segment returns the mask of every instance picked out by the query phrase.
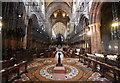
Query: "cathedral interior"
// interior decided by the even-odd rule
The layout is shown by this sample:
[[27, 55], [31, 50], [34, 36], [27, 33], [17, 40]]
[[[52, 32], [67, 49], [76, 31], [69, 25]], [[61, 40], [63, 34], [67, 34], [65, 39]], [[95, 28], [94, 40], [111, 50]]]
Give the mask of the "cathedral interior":
[[106, 0], [0, 0], [0, 83], [19, 83], [25, 82], [32, 83], [37, 82], [39, 83], [44, 82], [48, 83], [49, 82], [53, 83], [54, 82], [69, 82], [76, 83], [74, 82], [83, 83], [89, 82], [110, 83], [120, 83], [120, 0], [110, 0], [112, 1]]

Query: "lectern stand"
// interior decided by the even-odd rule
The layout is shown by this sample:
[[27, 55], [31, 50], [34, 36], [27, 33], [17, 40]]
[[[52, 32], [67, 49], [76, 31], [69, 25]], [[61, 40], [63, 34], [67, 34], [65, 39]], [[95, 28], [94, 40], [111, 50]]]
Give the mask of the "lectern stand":
[[58, 59], [58, 63], [57, 63], [55, 68], [54, 66], [54, 70], [53, 68], [54, 71], [53, 74], [53, 78], [56, 79], [65, 79], [65, 68], [61, 63], [61, 56], [60, 58], [61, 53], [57, 54], [59, 55]]
[[58, 53], [58, 57], [59, 55], [58, 60], [58, 64], [55, 65], [57, 66], [63, 66], [61, 63], [61, 56], [60, 58], [61, 53]]

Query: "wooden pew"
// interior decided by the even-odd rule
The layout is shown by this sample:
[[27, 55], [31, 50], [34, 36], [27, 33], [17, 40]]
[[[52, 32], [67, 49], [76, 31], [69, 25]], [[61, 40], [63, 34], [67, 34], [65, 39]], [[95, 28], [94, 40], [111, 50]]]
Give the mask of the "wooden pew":
[[34, 55], [33, 51], [25, 50], [23, 51], [16, 51], [15, 56], [17, 64], [18, 63], [19, 63], [25, 60], [26, 61], [32, 61], [33, 59], [33, 53]]
[[2, 69], [7, 68], [14, 65], [14, 60], [12, 59], [10, 60], [6, 60], [0, 61], [1, 66], [2, 64]]
[[[102, 74], [102, 76], [105, 76], [108, 77], [109, 79], [113, 81], [120, 80], [120, 77], [119, 77], [120, 75], [117, 74], [120, 74], [120, 68], [118, 68], [114, 66], [111, 66], [111, 65], [102, 62], [104, 62], [96, 61], [95, 59], [92, 59], [88, 57], [85, 57], [85, 56], [80, 56], [81, 59], [80, 60], [82, 60], [84, 63], [87, 63], [88, 67], [91, 67], [93, 71], [97, 71], [100, 72]], [[97, 68], [98, 65], [100, 66], [100, 70], [98, 70], [98, 68]], [[108, 72], [114, 76], [110, 76], [107, 72]], [[109, 71], [112, 71], [112, 72], [109, 72]], [[107, 69], [107, 71], [106, 70]], [[113, 72], [113, 73], [112, 73]]]
[[[27, 61], [24, 61], [14, 66], [12, 66], [0, 71], [0, 73], [2, 77], [2, 82], [3, 82], [7, 83], [16, 79], [16, 78], [20, 78], [20, 75], [23, 73], [27, 72]], [[20, 69], [23, 65], [25, 68], [25, 70], [24, 71], [20, 73]], [[13, 78], [9, 76], [12, 74], [16, 72], [17, 74], [17, 76], [13, 77]]]

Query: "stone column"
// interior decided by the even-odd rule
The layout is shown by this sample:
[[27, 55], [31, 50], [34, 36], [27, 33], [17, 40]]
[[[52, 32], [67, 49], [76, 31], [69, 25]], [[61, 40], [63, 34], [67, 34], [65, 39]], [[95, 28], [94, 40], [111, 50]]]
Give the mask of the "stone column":
[[102, 53], [102, 47], [101, 42], [100, 29], [100, 23], [97, 23], [89, 25], [91, 32], [91, 50], [92, 54], [97, 53]]
[[27, 26], [25, 30], [25, 35], [23, 39], [23, 48], [26, 49], [27, 45]]
[[89, 27], [90, 27], [91, 34], [90, 38], [91, 36], [91, 53], [94, 54], [94, 37], [93, 26], [90, 25]]
[[[0, 55], [2, 55], [2, 24], [0, 26]], [[2, 17], [0, 17], [0, 22], [2, 23], [1, 20], [2, 22]], [[0, 56], [0, 59], [2, 59], [2, 56]], [[1, 69], [3, 67], [1, 66], [0, 66]]]
[[96, 31], [96, 27], [94, 23], [93, 26], [93, 32], [94, 36], [93, 34], [94, 38], [94, 53], [97, 53], [97, 38]]
[[23, 49], [26, 49], [27, 45], [27, 30], [29, 25], [28, 24], [28, 19], [30, 18], [26, 17], [25, 20], [25, 26], [26, 24], [25, 29], [25, 35], [23, 39], [23, 47], [22, 45]]
[[97, 53], [102, 53], [102, 48], [101, 39], [100, 26], [101, 26], [100, 23], [97, 23], [96, 26], [96, 32], [97, 38], [96, 36], [97, 40]]

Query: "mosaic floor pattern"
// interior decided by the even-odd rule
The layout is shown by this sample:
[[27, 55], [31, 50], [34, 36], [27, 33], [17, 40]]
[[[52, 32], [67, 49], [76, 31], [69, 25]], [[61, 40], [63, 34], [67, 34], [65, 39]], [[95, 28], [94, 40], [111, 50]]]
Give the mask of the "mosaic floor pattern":
[[[54, 58], [41, 58], [43, 59], [37, 58], [39, 59], [36, 59], [28, 64], [27, 70], [28, 68], [28, 73], [26, 73], [22, 74], [20, 79], [16, 79], [15, 81], [53, 81], [51, 80], [56, 81], [69, 81], [67, 80], [72, 81], [104, 81], [108, 83], [109, 82], [110, 82], [109, 80], [105, 78], [101, 78], [99, 73], [97, 72], [92, 72], [90, 68], [86, 68], [88, 67], [82, 63], [78, 62], [78, 59], [74, 58], [75, 59], [71, 58], [67, 58], [63, 60], [65, 61], [62, 61], [62, 63], [66, 70], [65, 75], [65, 79], [54, 79], [53, 76], [53, 69], [56, 65], [56, 60], [55, 62]], [[21, 70], [22, 71], [23, 71], [22, 67]]]
[[[57, 65], [50, 65], [43, 67], [40, 71], [40, 75], [45, 78], [52, 80], [66, 80], [71, 79], [77, 76], [78, 74], [79, 76], [79, 77], [83, 75], [83, 72], [79, 69], [78, 69], [75, 67], [70, 65], [64, 64], [63, 66], [66, 68], [65, 79], [54, 79], [53, 76], [52, 72], [53, 74], [53, 68]], [[81, 71], [81, 72], [80, 73], [80, 71]], [[82, 75], [79, 75], [80, 74]]]

